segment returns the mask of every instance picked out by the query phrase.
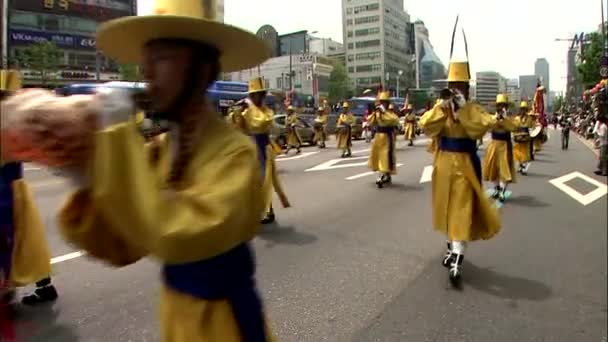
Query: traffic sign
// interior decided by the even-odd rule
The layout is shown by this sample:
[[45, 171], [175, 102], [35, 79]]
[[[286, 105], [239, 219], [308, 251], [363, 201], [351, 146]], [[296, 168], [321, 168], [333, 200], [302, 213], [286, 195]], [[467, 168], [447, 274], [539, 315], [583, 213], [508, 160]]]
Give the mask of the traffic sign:
[[606, 65], [602, 65], [600, 68], [600, 76], [604, 78], [608, 78], [608, 66]]

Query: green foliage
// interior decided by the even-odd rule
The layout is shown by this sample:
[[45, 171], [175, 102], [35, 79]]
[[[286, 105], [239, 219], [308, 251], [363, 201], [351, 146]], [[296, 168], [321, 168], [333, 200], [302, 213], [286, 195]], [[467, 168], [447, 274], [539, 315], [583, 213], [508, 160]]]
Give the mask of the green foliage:
[[348, 98], [348, 96], [351, 93], [349, 87], [348, 76], [346, 71], [346, 67], [341, 63], [337, 62], [332, 66], [334, 67], [329, 80], [329, 97], [328, 101], [331, 103], [336, 103], [341, 100]]
[[599, 73], [600, 63], [600, 58], [602, 54], [602, 37], [600, 33], [595, 32], [590, 34], [591, 40], [589, 44], [584, 46], [583, 53], [581, 60], [577, 67], [578, 74], [582, 84], [586, 87], [592, 86], [598, 83], [602, 79]]
[[122, 64], [120, 65], [119, 66], [119, 72], [123, 81], [136, 82], [140, 82], [142, 79], [141, 75], [137, 66], [136, 65], [128, 64]]
[[556, 112], [561, 111], [563, 106], [564, 106], [564, 97], [561, 95], [555, 99], [554, 106], [554, 112]]
[[22, 68], [28, 69], [39, 75], [42, 85], [51, 85], [56, 78], [61, 64], [61, 58], [63, 57], [63, 53], [53, 42], [37, 42], [21, 50], [17, 57], [17, 61]]
[[426, 90], [422, 91], [416, 91], [410, 90], [409, 99], [409, 103], [412, 104], [414, 108], [419, 109], [424, 108], [427, 106], [428, 102], [432, 100], [427, 91]]

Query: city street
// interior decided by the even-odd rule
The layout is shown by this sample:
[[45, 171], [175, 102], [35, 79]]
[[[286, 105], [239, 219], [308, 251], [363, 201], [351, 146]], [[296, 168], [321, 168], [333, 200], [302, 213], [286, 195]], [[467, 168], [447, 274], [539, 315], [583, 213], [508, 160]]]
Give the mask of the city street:
[[[593, 175], [598, 160], [594, 153], [573, 135], [567, 151], [561, 151], [558, 132], [550, 130], [552, 136], [531, 166], [527, 177], [520, 177], [512, 187], [513, 197], [502, 210], [502, 231], [493, 240], [471, 243], [465, 257], [462, 290], [452, 289], [445, 269], [440, 264], [445, 248], [445, 237], [433, 230], [431, 224], [431, 191], [432, 155], [425, 151], [429, 140], [421, 136], [411, 148], [399, 136], [397, 162], [401, 165], [391, 187], [377, 190], [374, 176], [366, 167], [370, 145], [361, 141], [355, 142], [352, 159], [341, 159], [333, 138], [325, 151], [307, 146], [299, 156], [281, 157], [278, 163], [281, 178], [293, 209], [276, 208], [277, 224], [263, 227], [254, 244], [257, 255], [259, 285], [274, 332], [281, 341], [474, 341], [485, 342], [540, 341], [607, 341], [607, 210], [606, 179]], [[44, 170], [28, 164], [26, 174], [44, 217], [53, 257], [53, 278], [61, 297], [55, 305], [33, 309], [20, 307], [17, 323], [18, 341], [68, 342], [73, 341], [159, 341], [157, 305], [160, 282], [159, 265], [149, 258], [124, 269], [113, 269], [90, 259], [64, 242], [58, 234], [54, 216], [69, 188], [67, 183]]]

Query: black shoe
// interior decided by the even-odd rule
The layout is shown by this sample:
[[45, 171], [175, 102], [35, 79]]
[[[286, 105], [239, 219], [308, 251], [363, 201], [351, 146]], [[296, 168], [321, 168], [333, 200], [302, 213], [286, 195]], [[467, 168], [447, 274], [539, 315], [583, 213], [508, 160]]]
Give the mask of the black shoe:
[[494, 199], [498, 199], [500, 195], [501, 191], [501, 187], [500, 186], [496, 186], [492, 195], [493, 200]]
[[261, 223], [265, 225], [267, 224], [271, 224], [271, 223], [275, 222], [275, 217], [274, 213], [269, 213], [262, 219]]
[[458, 287], [460, 284], [462, 272], [461, 270], [461, 266], [464, 256], [465, 255], [454, 253], [454, 258], [451, 265], [450, 264], [449, 277], [451, 283], [454, 287]]
[[382, 188], [383, 188], [384, 183], [383, 178], [382, 176], [378, 178], [376, 182], [377, 187], [381, 189]]
[[453, 262], [454, 260], [454, 255], [452, 252], [451, 243], [449, 242], [447, 242], [447, 249], [442, 261], [442, 265], [447, 268], [449, 268]]
[[297, 155], [301, 153], [301, 149], [298, 148], [296, 152], [296, 156]]
[[345, 157], [351, 157], [352, 155], [351, 151], [349, 149], [346, 153]]
[[411, 142], [407, 145], [409, 146], [413, 146], [414, 145], [413, 142]]
[[597, 170], [593, 172], [595, 173], [594, 174], [601, 176], [606, 176], [608, 175], [607, 173], [603, 173], [601, 170]]
[[50, 285], [42, 287], [36, 289], [33, 294], [26, 296], [21, 299], [21, 304], [29, 306], [33, 306], [44, 303], [54, 301], [58, 298], [58, 293], [53, 285]]

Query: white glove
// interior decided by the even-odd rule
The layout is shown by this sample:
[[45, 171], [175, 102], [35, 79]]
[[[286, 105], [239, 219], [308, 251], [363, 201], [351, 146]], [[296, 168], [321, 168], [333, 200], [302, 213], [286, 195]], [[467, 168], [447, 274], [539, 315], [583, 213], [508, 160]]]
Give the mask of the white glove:
[[463, 94], [458, 90], [456, 90], [456, 94], [454, 96], [454, 100], [457, 105], [461, 108], [465, 106], [466, 104], [466, 100]]
[[460, 120], [459, 119], [459, 111], [457, 111], [455, 110], [455, 106], [452, 102], [451, 104], [452, 107], [451, 107], [453, 115], [453, 119], [456, 121]]
[[244, 99], [245, 103], [250, 106], [254, 105], [253, 104], [252, 100], [248, 97]]
[[128, 121], [131, 116], [135, 111], [135, 105], [131, 98], [128, 90], [118, 89], [102, 88], [97, 91], [96, 97], [100, 100], [102, 111], [99, 119], [101, 127], [105, 128], [115, 124]]
[[449, 99], [442, 99], [440, 103], [440, 107], [444, 109], [450, 109], [451, 107], [452, 101]]

